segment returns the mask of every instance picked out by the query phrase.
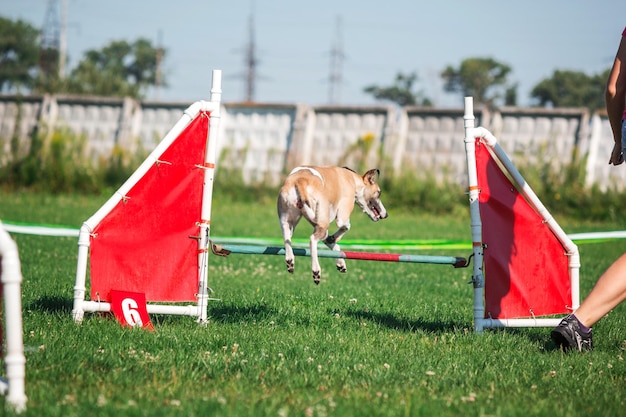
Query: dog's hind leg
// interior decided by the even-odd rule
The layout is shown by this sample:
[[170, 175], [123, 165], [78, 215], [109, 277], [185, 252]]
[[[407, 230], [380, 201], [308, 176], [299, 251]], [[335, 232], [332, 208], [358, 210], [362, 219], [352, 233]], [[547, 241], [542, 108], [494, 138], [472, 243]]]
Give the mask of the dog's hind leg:
[[302, 216], [302, 215], [299, 209], [290, 205], [282, 195], [279, 198], [277, 207], [280, 226], [282, 231], [285, 249], [285, 261], [288, 272], [293, 274], [295, 266], [295, 259], [292, 247], [292, 238], [295, 228]]
[[321, 279], [321, 268], [319, 263], [317, 247], [319, 241], [322, 241], [326, 239], [328, 235], [328, 226], [326, 225], [323, 226], [318, 224], [314, 228], [314, 233], [310, 237], [310, 251], [312, 266], [312, 276], [315, 284], [319, 284]]
[[291, 239], [293, 235], [294, 228], [290, 222], [285, 220], [283, 222], [282, 218], [280, 223], [283, 235], [285, 250], [285, 261], [287, 269], [289, 273], [293, 273], [295, 266], [295, 259], [292, 247], [292, 243]]

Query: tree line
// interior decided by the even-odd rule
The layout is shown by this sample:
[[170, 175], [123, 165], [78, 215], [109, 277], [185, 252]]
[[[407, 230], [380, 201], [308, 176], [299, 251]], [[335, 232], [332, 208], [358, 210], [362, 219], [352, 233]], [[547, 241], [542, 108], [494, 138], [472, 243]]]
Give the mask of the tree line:
[[0, 92], [13, 91], [20, 93], [25, 90], [35, 93], [65, 93], [70, 94], [144, 98], [149, 87], [157, 85], [166, 86], [166, 82], [160, 75], [158, 69], [158, 61], [164, 57], [167, 51], [156, 47], [148, 39], [140, 38], [132, 42], [121, 40], [113, 41], [100, 49], [88, 50], [76, 66], [66, 75], [59, 74], [59, 50], [42, 47], [39, 42], [41, 31], [28, 23], [21, 20], [14, 21], [0, 16]]
[[[21, 20], [14, 21], [0, 16], [0, 92], [13, 91], [20, 92], [24, 90], [35, 93], [59, 93], [144, 98], [151, 86], [167, 87], [167, 80], [159, 73], [159, 65], [168, 53], [165, 49], [156, 47], [148, 39], [140, 38], [132, 42], [121, 40], [113, 41], [101, 48], [87, 51], [77, 65], [66, 75], [59, 75], [59, 51], [52, 48], [42, 48], [39, 42], [40, 30]], [[463, 60], [457, 67], [449, 65], [439, 73], [446, 92], [473, 97], [476, 104], [490, 107], [504, 105], [517, 106], [517, 84], [511, 79], [512, 67], [491, 57], [472, 57]], [[604, 90], [610, 67], [601, 73], [591, 75], [578, 71], [556, 69], [550, 77], [542, 80], [531, 89], [530, 97], [537, 107], [585, 107], [592, 111], [604, 107]], [[411, 105], [432, 106], [433, 101], [416, 87], [419, 80], [417, 72], [398, 72], [391, 85], [383, 86], [374, 84], [364, 87], [363, 91], [371, 95], [378, 100], [395, 103], [401, 106]]]
[[[444, 82], [444, 91], [451, 93], [459, 93], [460, 97], [473, 96], [475, 104], [489, 107], [500, 106], [517, 106], [517, 84], [510, 81], [511, 67], [490, 57], [472, 57], [462, 61], [458, 67], [448, 66], [439, 74]], [[589, 75], [583, 72], [568, 70], [554, 70], [552, 77], [543, 79], [530, 90], [530, 97], [537, 107], [583, 107], [592, 111], [604, 108], [604, 91], [610, 68], [606, 68], [602, 73]], [[377, 85], [368, 86], [363, 90], [378, 99], [391, 101], [403, 106], [409, 105], [432, 106], [431, 98], [425, 96], [422, 91], [413, 88], [418, 80], [417, 72], [406, 74], [399, 72], [391, 86], [382, 87]]]

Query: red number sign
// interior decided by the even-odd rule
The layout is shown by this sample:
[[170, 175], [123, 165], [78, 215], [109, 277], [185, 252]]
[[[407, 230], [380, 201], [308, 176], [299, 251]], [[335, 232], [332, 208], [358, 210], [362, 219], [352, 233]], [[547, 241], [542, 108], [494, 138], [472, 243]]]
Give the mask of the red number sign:
[[122, 326], [137, 327], [142, 327], [150, 330], [154, 330], [149, 317], [147, 310], [145, 294], [132, 292], [112, 290], [110, 292], [112, 310], [115, 316]]

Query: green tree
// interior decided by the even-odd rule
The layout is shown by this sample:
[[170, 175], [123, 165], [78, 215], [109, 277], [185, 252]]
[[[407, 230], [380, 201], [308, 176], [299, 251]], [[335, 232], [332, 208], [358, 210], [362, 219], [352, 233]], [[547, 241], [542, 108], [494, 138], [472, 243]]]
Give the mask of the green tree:
[[567, 107], [587, 107], [592, 111], [604, 107], [604, 91], [606, 82], [610, 69], [606, 69], [603, 73], [591, 76], [579, 71], [563, 70], [555, 70], [552, 76], [541, 81], [531, 90], [530, 97], [535, 100], [540, 106]]
[[451, 66], [446, 67], [440, 75], [444, 81], [444, 91], [454, 93], [461, 93], [463, 97], [468, 96], [473, 96], [475, 103], [490, 106], [495, 105], [498, 101], [510, 105], [515, 105], [516, 95], [515, 91], [516, 85], [508, 85], [508, 77], [511, 72], [511, 68], [507, 65], [499, 62], [491, 58], [469, 58], [462, 61], [458, 69]]
[[[159, 55], [163, 56], [166, 52], [152, 46], [151, 42], [145, 39], [139, 39], [131, 44], [125, 41], [114, 41], [100, 50], [90, 50], [86, 52], [85, 56], [73, 70], [68, 78], [66, 88], [68, 92], [76, 94], [87, 94], [111, 96], [128, 96], [142, 99], [150, 86], [156, 85]], [[161, 80], [161, 85], [165, 85], [165, 81]]]
[[504, 98], [504, 104], [508, 106], [515, 106], [517, 103], [517, 91], [518, 85], [517, 83], [505, 89]]
[[38, 41], [39, 31], [29, 24], [21, 20], [13, 21], [0, 16], [0, 91], [4, 91], [10, 89], [16, 89], [19, 91], [22, 86], [29, 89], [34, 85], [39, 57], [39, 52]]
[[415, 72], [406, 75], [400, 72], [396, 76], [393, 86], [387, 87], [380, 87], [376, 85], [372, 85], [365, 87], [363, 91], [372, 95], [378, 100], [387, 100], [396, 103], [401, 106], [414, 105], [432, 106], [431, 100], [425, 97], [422, 91], [413, 91], [413, 87], [418, 78]]

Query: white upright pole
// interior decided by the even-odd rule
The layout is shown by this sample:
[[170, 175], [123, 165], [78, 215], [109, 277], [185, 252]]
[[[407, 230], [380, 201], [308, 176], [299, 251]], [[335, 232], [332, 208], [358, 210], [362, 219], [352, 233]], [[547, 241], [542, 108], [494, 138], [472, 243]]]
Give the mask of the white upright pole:
[[72, 315], [75, 322], [80, 323], [83, 319], [85, 310], [83, 304], [85, 300], [86, 288], [86, 274], [89, 255], [90, 237], [90, 231], [87, 224], [83, 224], [79, 232], [78, 247], [78, 254], [76, 276], [74, 290], [74, 297]]
[[473, 252], [474, 259], [472, 281], [474, 289], [474, 330], [480, 334], [483, 330], [484, 309], [483, 292], [484, 285], [483, 264], [482, 227], [479, 206], [479, 194], [476, 163], [475, 156], [475, 138], [474, 131], [475, 119], [473, 111], [473, 97], [465, 97], [464, 127], [465, 131], [465, 135], [464, 140], [466, 153], [468, 180], [471, 228]]
[[210, 114], [209, 125], [204, 164], [204, 178], [202, 200], [200, 227], [199, 251], [198, 256], [199, 279], [198, 298], [198, 322], [203, 323], [207, 321], [208, 288], [208, 270], [211, 210], [212, 206], [212, 196], [215, 170], [217, 155], [217, 140], [219, 131], [221, 92], [221, 79], [222, 75], [221, 70], [213, 70], [212, 77], [211, 102], [215, 104]]
[[23, 332], [21, 290], [22, 275], [17, 246], [10, 236], [4, 229], [0, 222], [0, 234], [1, 282], [3, 286], [4, 302], [5, 311], [4, 316], [6, 339], [6, 353], [4, 360], [6, 367], [7, 380], [8, 386], [0, 382], [0, 388], [6, 395], [7, 402], [18, 412], [23, 411], [26, 407], [27, 398], [25, 394], [25, 361], [23, 341]]

